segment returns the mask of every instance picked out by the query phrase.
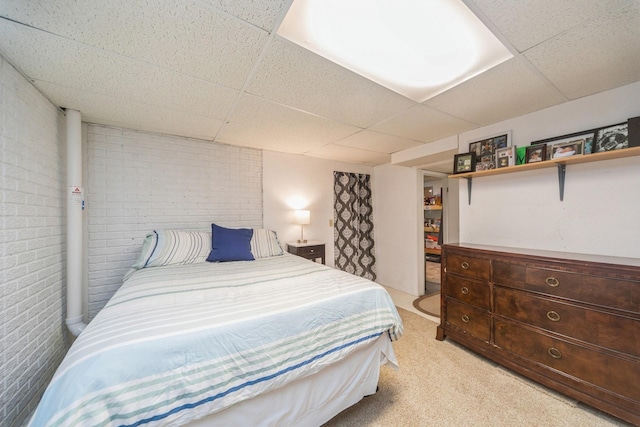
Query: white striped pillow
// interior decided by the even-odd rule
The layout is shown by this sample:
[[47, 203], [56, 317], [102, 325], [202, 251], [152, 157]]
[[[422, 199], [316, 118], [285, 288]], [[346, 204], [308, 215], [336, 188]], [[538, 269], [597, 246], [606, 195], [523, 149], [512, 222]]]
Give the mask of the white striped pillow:
[[188, 264], [205, 262], [211, 250], [212, 244], [211, 233], [207, 232], [172, 230], [155, 230], [146, 236], [141, 253], [137, 260], [132, 267], [138, 269], [149, 267], [155, 267], [173, 264]]
[[251, 251], [255, 259], [267, 257], [283, 255], [283, 250], [279, 242], [276, 234], [273, 230], [259, 229], [253, 229], [253, 235], [250, 242], [251, 247]]

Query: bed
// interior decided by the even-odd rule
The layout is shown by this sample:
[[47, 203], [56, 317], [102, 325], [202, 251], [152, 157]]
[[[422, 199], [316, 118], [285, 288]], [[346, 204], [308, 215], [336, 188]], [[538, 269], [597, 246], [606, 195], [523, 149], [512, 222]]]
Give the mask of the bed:
[[220, 230], [213, 229], [213, 244], [209, 233], [186, 232], [156, 231], [147, 237], [139, 260], [125, 276], [122, 286], [75, 341], [56, 372], [30, 422], [31, 426], [319, 425], [376, 390], [380, 367], [385, 364], [397, 365], [391, 342], [402, 334], [402, 323], [388, 293], [375, 283], [284, 252], [272, 230], [250, 230], [249, 245], [252, 259], [236, 260], [238, 254], [230, 255], [231, 260], [210, 262]]

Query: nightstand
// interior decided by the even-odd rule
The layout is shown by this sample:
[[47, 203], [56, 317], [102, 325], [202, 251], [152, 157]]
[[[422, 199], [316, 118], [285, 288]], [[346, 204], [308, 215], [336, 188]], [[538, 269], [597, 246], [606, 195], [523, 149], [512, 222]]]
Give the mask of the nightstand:
[[320, 259], [321, 264], [325, 264], [325, 243], [317, 241], [311, 241], [311, 240], [306, 243], [301, 243], [293, 242], [287, 243], [287, 251], [292, 254], [314, 261]]

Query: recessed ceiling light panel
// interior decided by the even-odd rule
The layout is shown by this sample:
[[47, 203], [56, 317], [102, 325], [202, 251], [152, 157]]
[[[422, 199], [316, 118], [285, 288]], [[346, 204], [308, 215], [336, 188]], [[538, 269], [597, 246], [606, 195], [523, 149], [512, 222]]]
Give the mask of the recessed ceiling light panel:
[[279, 35], [307, 49], [411, 99], [422, 102], [462, 82], [499, 64], [513, 56], [508, 50], [460, 0], [295, 0], [278, 31]]

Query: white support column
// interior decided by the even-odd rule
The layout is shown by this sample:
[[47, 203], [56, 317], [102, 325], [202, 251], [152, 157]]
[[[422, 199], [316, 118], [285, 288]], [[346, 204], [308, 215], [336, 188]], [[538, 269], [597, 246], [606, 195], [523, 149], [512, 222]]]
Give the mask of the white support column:
[[87, 325], [83, 323], [82, 302], [82, 271], [83, 249], [83, 222], [82, 217], [84, 205], [84, 189], [82, 183], [82, 146], [81, 113], [75, 110], [66, 110], [67, 152], [67, 243], [67, 313], [66, 324], [73, 335], [78, 336]]

